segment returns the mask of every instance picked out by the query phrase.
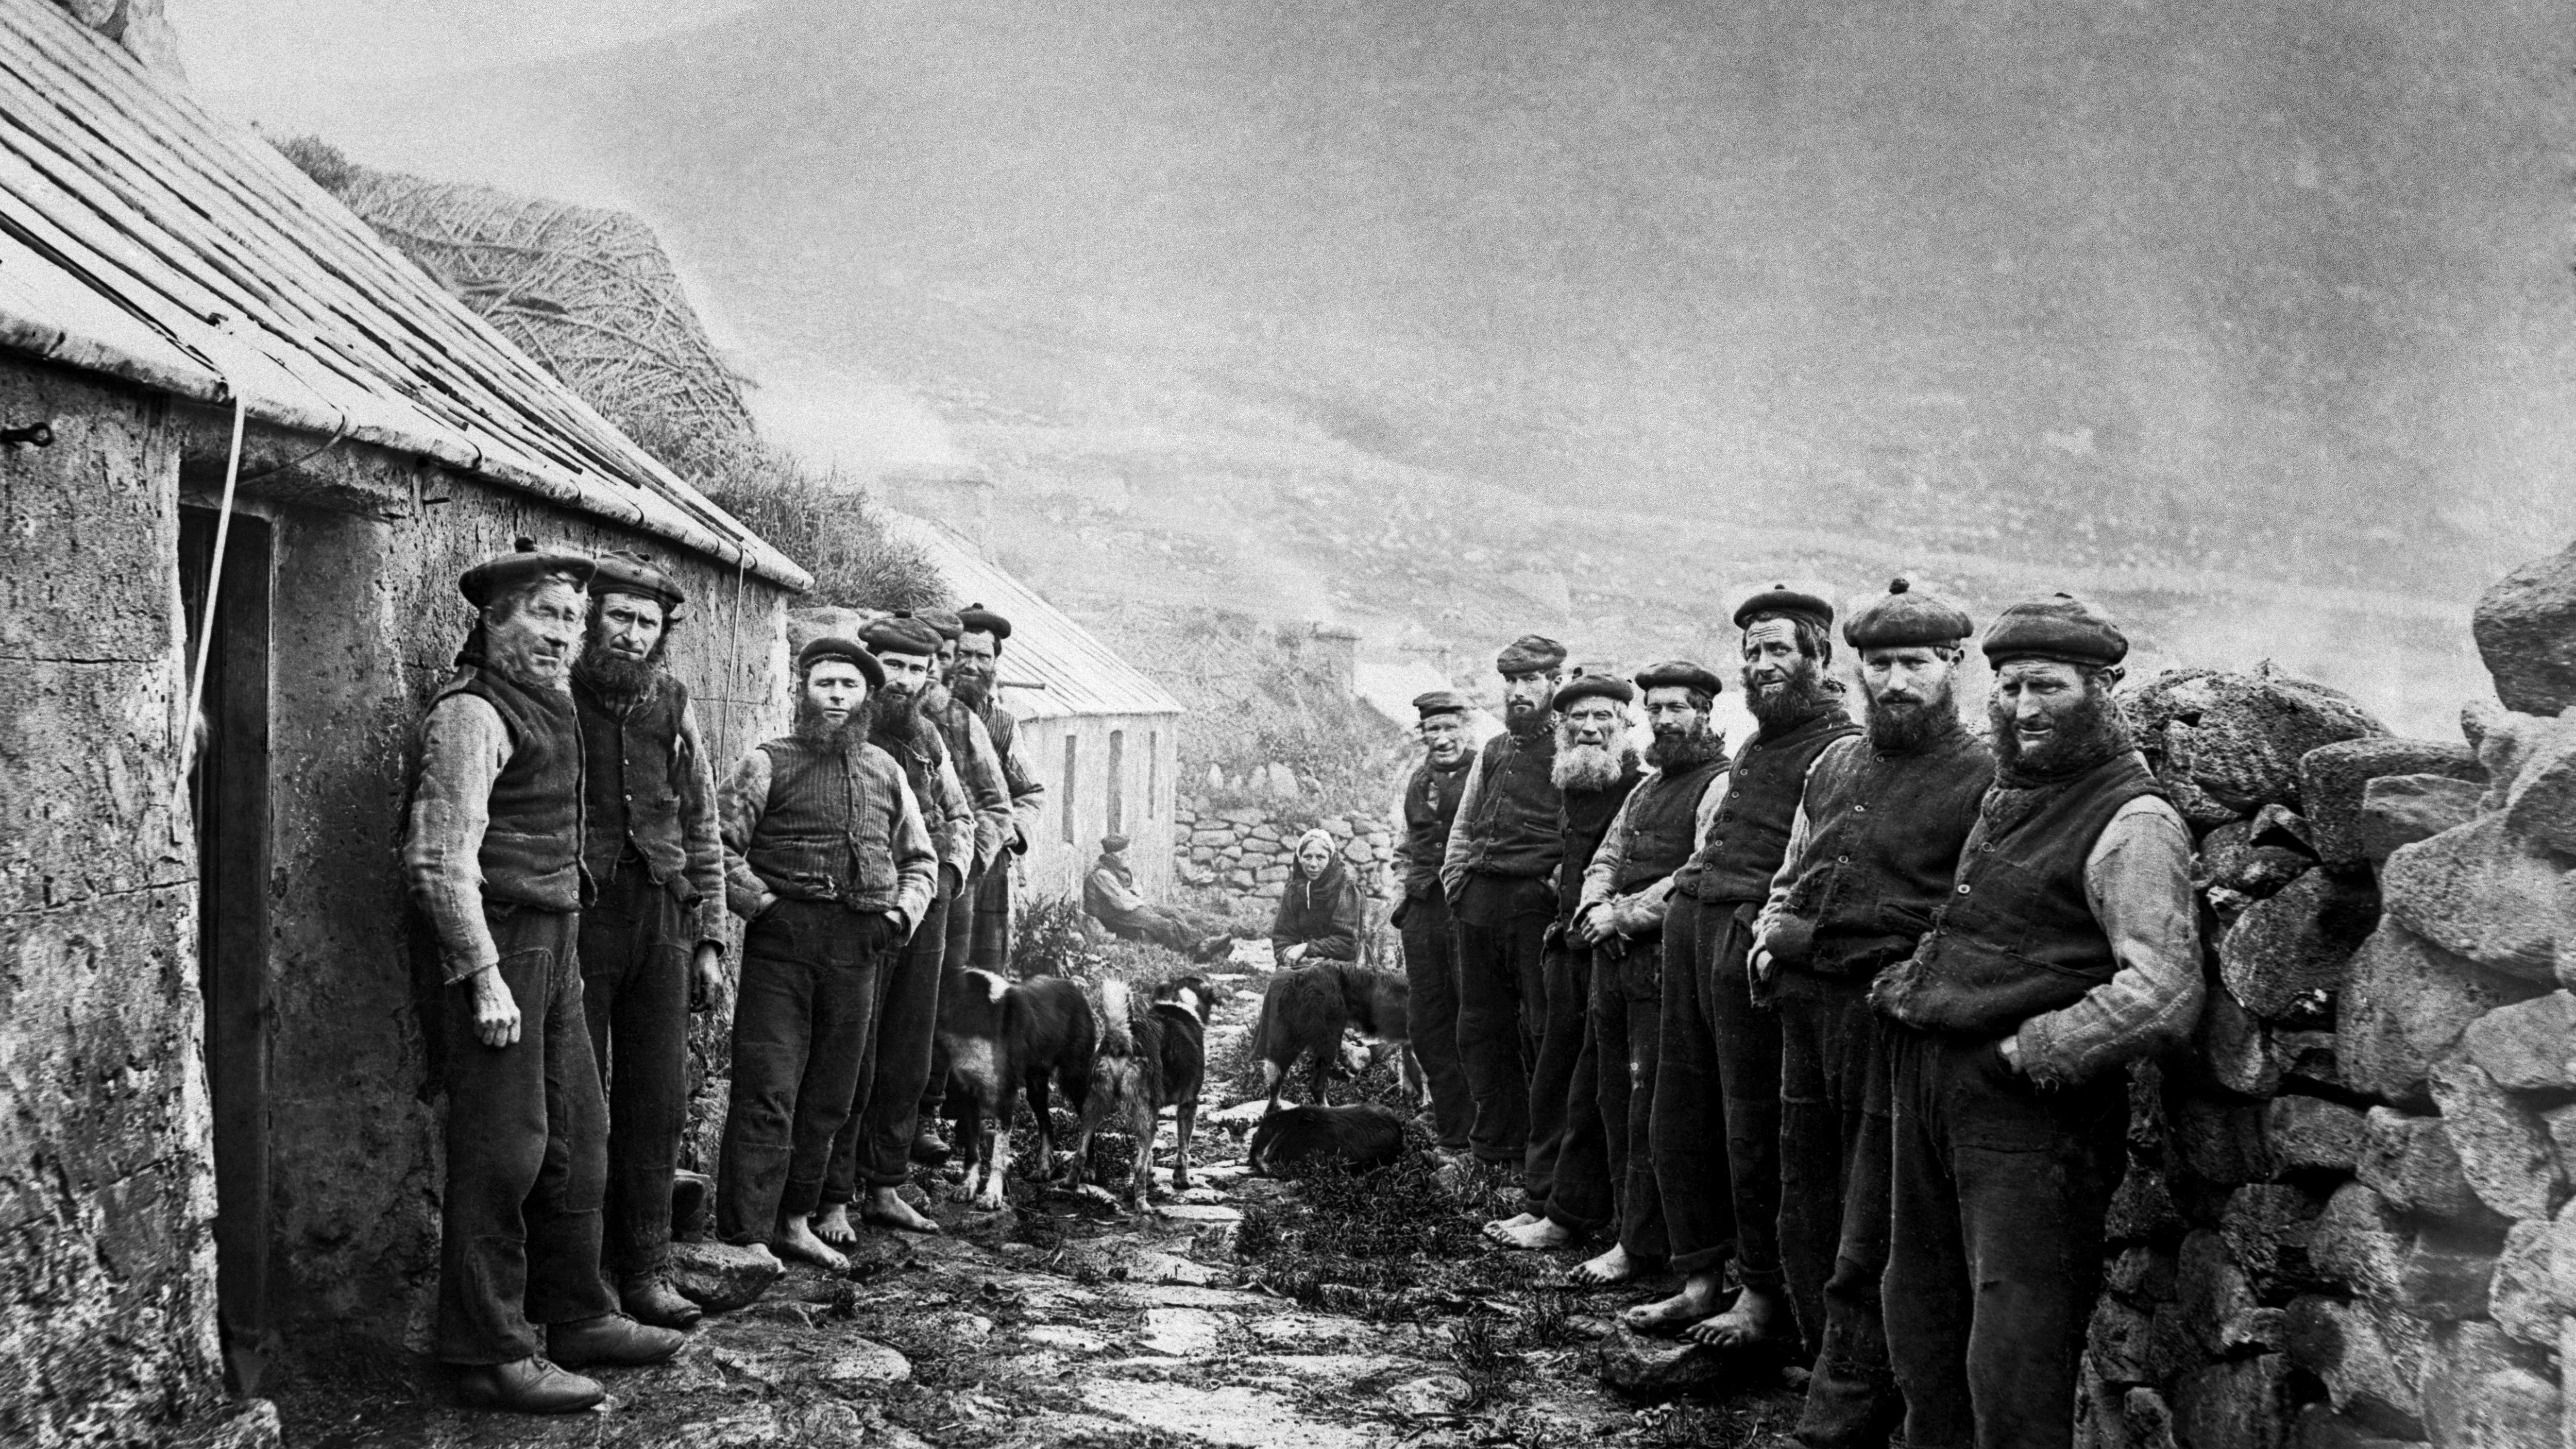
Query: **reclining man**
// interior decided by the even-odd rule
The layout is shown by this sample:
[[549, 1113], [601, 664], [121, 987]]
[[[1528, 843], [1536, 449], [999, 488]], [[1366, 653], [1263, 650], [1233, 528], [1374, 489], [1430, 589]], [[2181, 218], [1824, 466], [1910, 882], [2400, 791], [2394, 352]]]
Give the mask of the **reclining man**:
[[1230, 924], [1220, 918], [1174, 906], [1159, 906], [1145, 900], [1134, 890], [1134, 873], [1125, 856], [1131, 842], [1124, 834], [1111, 834], [1101, 839], [1101, 852], [1084, 884], [1085, 911], [1120, 938], [1150, 941], [1200, 961], [1217, 960], [1230, 952], [1233, 936]]

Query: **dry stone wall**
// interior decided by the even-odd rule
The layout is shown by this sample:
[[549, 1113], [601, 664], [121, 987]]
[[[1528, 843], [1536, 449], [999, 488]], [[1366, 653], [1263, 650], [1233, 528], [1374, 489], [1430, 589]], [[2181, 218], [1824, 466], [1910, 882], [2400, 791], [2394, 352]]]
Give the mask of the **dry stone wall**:
[[1292, 873], [1295, 842], [1309, 829], [1319, 827], [1330, 833], [1346, 865], [1373, 907], [1384, 907], [1389, 893], [1387, 864], [1393, 860], [1394, 840], [1389, 821], [1340, 815], [1316, 818], [1312, 813], [1261, 805], [1218, 806], [1204, 797], [1184, 797], [1175, 805], [1175, 872], [1184, 884], [1218, 889], [1239, 900], [1274, 904], [1283, 894]]
[[2211, 996], [2193, 1050], [2134, 1072], [2130, 1175], [2113, 1207], [2106, 1289], [2089, 1329], [2078, 1440], [2093, 1449], [2353, 1449], [2407, 1441], [2447, 1446], [2576, 1446], [2576, 1411], [2560, 1385], [2576, 1336], [2576, 956], [2576, 578], [2576, 549], [2516, 570], [2481, 602], [2474, 631], [2503, 701], [2471, 704], [2458, 741], [2397, 739], [2332, 690], [2270, 674], [2171, 673], [2138, 690], [2129, 711], [2160, 778], [2193, 825]]

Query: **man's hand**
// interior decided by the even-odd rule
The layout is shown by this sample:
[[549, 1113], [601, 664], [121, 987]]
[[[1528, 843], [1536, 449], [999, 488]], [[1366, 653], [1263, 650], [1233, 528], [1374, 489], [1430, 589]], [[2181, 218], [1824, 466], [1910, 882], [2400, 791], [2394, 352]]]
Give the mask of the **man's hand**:
[[691, 981], [690, 1008], [693, 1012], [708, 1010], [721, 992], [723, 983], [722, 956], [720, 947], [712, 943], [702, 943], [695, 949]]
[[911, 928], [899, 911], [888, 910], [880, 914], [889, 928], [883, 942], [888, 945], [899, 945], [907, 941], [911, 933]]
[[1302, 959], [1308, 952], [1307, 943], [1296, 943], [1282, 949], [1279, 956], [1283, 962], [1292, 964]]
[[1749, 954], [1748, 961], [1754, 979], [1759, 982], [1768, 982], [1773, 974], [1774, 962], [1767, 940], [1756, 943]]
[[1998, 1045], [1998, 1053], [2005, 1066], [2016, 1075], [2024, 1075], [2017, 1035], [2002, 1038]]
[[514, 1044], [521, 1035], [521, 1013], [509, 988], [496, 965], [484, 968], [466, 979], [473, 996], [475, 1037], [486, 1046], [497, 1049]]
[[1579, 910], [1573, 921], [1571, 933], [1578, 942], [1588, 945], [1599, 945], [1612, 933], [1602, 927], [1601, 920], [1607, 909], [1603, 903], [1596, 902]]
[[943, 862], [938, 868], [939, 891], [942, 899], [954, 900], [962, 894], [964, 883], [963, 873], [952, 863]]

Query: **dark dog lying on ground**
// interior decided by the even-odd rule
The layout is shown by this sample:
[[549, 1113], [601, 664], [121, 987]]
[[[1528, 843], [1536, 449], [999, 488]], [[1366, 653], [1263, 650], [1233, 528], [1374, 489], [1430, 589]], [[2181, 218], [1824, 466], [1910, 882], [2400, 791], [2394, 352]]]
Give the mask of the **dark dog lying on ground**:
[[1313, 1057], [1313, 1103], [1327, 1106], [1326, 1079], [1338, 1073], [1344, 1029], [1356, 1029], [1370, 1044], [1373, 1059], [1394, 1051], [1398, 1056], [1399, 1077], [1409, 1097], [1419, 1102], [1427, 1090], [1419, 1064], [1410, 1047], [1407, 1020], [1408, 988], [1403, 978], [1373, 973], [1352, 963], [1323, 963], [1275, 976], [1266, 989], [1253, 1043], [1254, 1056], [1262, 1062], [1270, 1110], [1275, 1111], [1288, 1078], [1302, 1058]]
[[1070, 1153], [1070, 1185], [1078, 1188], [1087, 1174], [1092, 1134], [1105, 1123], [1125, 1131], [1134, 1141], [1134, 1160], [1128, 1196], [1132, 1208], [1141, 1208], [1149, 1201], [1152, 1151], [1161, 1108], [1175, 1108], [1177, 1151], [1172, 1183], [1176, 1192], [1188, 1189], [1188, 1158], [1205, 1067], [1204, 1035], [1213, 1000], [1204, 980], [1192, 974], [1157, 987], [1147, 1008], [1135, 1011], [1127, 983], [1112, 978], [1101, 983], [1100, 1040], [1093, 1063], [1089, 1094]]
[[[957, 1150], [968, 1167], [962, 1190], [981, 1209], [1004, 1206], [1004, 1180], [1010, 1164], [1010, 1132], [1020, 1093], [1025, 1090], [1037, 1125], [1041, 1155], [1037, 1179], [1052, 1175], [1054, 1146], [1049, 1111], [1049, 1080], [1078, 1115], [1086, 1108], [1098, 1033], [1093, 1013], [1078, 984], [1055, 976], [1014, 983], [985, 970], [966, 970], [949, 983], [939, 1013], [939, 1033], [952, 1061], [947, 1106], [958, 1125]], [[989, 1115], [996, 1122], [989, 1135], [984, 1121]]]
[[1295, 1106], [1272, 1111], [1261, 1119], [1251, 1138], [1249, 1165], [1255, 1173], [1272, 1177], [1291, 1176], [1338, 1162], [1353, 1171], [1366, 1171], [1393, 1164], [1402, 1156], [1405, 1124], [1396, 1112], [1376, 1103], [1363, 1103], [1339, 1107]]

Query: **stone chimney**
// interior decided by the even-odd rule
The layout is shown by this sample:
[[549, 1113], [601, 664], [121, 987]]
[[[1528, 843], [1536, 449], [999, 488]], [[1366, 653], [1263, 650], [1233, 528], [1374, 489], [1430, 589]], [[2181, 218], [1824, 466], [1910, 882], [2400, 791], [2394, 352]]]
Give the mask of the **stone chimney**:
[[897, 510], [943, 524], [962, 537], [980, 557], [992, 558], [991, 531], [997, 485], [990, 472], [979, 464], [969, 461], [947, 466], [905, 468], [889, 472], [878, 479], [879, 498]]

